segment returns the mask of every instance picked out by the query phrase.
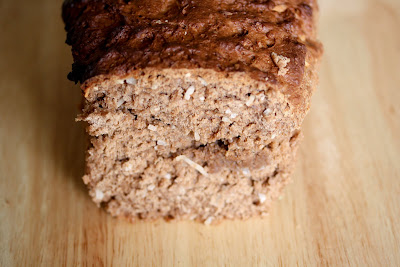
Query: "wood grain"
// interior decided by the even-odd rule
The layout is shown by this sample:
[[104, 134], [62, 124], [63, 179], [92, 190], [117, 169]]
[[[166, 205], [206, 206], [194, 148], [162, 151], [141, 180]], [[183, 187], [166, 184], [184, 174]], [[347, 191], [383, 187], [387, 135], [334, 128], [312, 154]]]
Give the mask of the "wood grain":
[[312, 109], [304, 124], [305, 141], [302, 145], [293, 184], [288, 187], [282, 200], [276, 203], [268, 219], [227, 222], [212, 227], [188, 222], [169, 223], [163, 222], [130, 224], [110, 217], [91, 202], [80, 178], [83, 172], [84, 137], [81, 125], [74, 122], [80, 98], [79, 88], [65, 79], [71, 64], [70, 49], [64, 44], [65, 36], [60, 16], [61, 0], [0, 0], [0, 260], [0, 266], [275, 266], [400, 266], [400, 24], [400, 2], [396, 0], [321, 0], [320, 34], [326, 49], [321, 72], [320, 86], [313, 99]]

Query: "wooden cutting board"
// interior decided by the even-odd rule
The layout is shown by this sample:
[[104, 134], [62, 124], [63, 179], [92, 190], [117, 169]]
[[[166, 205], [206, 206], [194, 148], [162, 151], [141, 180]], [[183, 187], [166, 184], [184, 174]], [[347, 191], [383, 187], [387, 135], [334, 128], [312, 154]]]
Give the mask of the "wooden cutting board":
[[326, 48], [321, 71], [320, 86], [313, 98], [312, 109], [304, 123], [305, 139], [301, 147], [293, 184], [287, 187], [284, 198], [277, 202], [268, 218], [243, 221], [228, 221], [216, 226], [207, 226], [190, 222], [163, 222], [130, 224], [112, 218], [92, 203], [80, 178], [84, 170], [84, 138], [82, 126], [74, 121], [80, 99], [80, 90], [65, 78], [71, 65], [70, 49], [64, 43], [65, 35], [60, 17], [61, 0], [0, 0], [0, 266], [71, 266], [75, 265], [104, 266], [371, 266], [400, 266], [400, 0], [321, 0], [320, 36]]

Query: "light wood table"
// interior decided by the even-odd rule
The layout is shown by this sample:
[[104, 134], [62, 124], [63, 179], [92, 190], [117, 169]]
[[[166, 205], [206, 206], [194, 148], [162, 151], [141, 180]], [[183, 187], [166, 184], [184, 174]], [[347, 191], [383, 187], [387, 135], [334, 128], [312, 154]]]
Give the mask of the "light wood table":
[[65, 35], [60, 17], [61, 0], [0, 0], [0, 266], [104, 266], [364, 266], [400, 266], [400, 1], [396, 0], [321, 0], [320, 34], [325, 46], [319, 90], [314, 94], [312, 109], [304, 124], [305, 139], [301, 147], [296, 171], [283, 199], [277, 202], [268, 218], [245, 221], [228, 221], [216, 226], [210, 226], [189, 222], [163, 222], [130, 224], [113, 218], [92, 203], [80, 178], [84, 170], [84, 148], [85, 144], [82, 126], [74, 121], [80, 99], [80, 89], [66, 79], [71, 63], [70, 49], [64, 43]]

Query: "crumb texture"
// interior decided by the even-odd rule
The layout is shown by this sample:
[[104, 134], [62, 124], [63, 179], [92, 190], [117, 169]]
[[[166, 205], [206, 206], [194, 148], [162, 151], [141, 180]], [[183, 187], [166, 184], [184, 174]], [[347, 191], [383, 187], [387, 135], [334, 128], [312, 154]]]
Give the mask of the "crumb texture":
[[288, 106], [288, 98], [263, 83], [256, 83], [243, 73], [233, 73], [227, 76], [211, 70], [173, 69], [148, 69], [134, 72], [122, 79], [105, 80], [88, 90], [84, 109], [79, 119], [88, 122], [87, 131], [92, 138], [87, 157], [87, 172], [84, 179], [95, 202], [104, 206], [114, 215], [126, 217], [132, 220], [139, 218], [145, 219], [164, 218], [194, 219], [207, 223], [212, 223], [224, 218], [247, 218], [254, 215], [265, 215], [274, 199], [280, 194], [291, 173], [300, 135], [299, 128], [302, 115]]

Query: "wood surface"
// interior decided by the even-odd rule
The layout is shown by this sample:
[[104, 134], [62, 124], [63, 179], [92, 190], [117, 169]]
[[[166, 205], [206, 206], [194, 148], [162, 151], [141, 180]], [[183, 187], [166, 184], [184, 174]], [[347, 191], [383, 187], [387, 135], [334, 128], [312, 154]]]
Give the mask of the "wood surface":
[[65, 79], [71, 64], [70, 48], [64, 44], [65, 35], [60, 17], [61, 0], [0, 0], [0, 266], [400, 266], [400, 0], [321, 0], [320, 36], [325, 46], [325, 54], [321, 70], [320, 86], [313, 98], [312, 109], [304, 123], [305, 139], [301, 147], [293, 183], [286, 188], [284, 198], [277, 202], [268, 218], [243, 221], [227, 221], [215, 227], [189, 222], [163, 222], [130, 224], [113, 218], [92, 203], [81, 180], [84, 169], [84, 155], [85, 139], [81, 124], [74, 122], [80, 100], [79, 87]]

